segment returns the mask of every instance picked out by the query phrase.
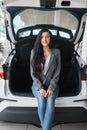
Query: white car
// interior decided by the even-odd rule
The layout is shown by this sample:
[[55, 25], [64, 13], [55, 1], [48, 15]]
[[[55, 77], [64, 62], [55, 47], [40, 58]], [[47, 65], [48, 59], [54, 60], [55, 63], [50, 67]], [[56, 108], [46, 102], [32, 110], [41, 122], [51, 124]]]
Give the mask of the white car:
[[30, 54], [32, 47], [33, 49], [34, 42], [39, 31], [43, 28], [48, 28], [52, 32], [53, 38], [53, 48], [59, 48], [61, 52], [61, 72], [59, 82], [60, 89], [60, 93], [56, 100], [55, 105], [55, 117], [53, 125], [63, 123], [87, 122], [87, 67], [84, 61], [78, 53], [78, 49], [79, 45], [83, 39], [84, 32], [85, 28], [87, 13], [87, 0], [67, 0], [69, 1], [63, 0], [13, 0], [15, 1], [8, 0], [4, 0], [1, 4], [5, 19], [6, 31], [6, 35], [9, 42], [4, 44], [9, 45], [11, 50], [9, 54], [7, 52], [7, 57], [0, 66], [0, 121], [4, 121], [24, 123], [31, 123], [39, 126], [39, 119], [37, 113], [37, 102], [31, 91], [32, 81], [30, 74]]

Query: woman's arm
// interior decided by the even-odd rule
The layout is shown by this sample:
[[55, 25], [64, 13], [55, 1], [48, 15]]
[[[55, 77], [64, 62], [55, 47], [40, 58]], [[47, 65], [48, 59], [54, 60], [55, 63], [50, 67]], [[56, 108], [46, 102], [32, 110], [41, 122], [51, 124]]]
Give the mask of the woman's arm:
[[48, 88], [49, 89], [53, 90], [54, 91], [57, 86], [60, 74], [61, 63], [60, 52], [59, 50], [56, 50], [56, 56], [55, 54], [56, 58], [56, 68], [52, 78], [50, 82], [50, 84]]

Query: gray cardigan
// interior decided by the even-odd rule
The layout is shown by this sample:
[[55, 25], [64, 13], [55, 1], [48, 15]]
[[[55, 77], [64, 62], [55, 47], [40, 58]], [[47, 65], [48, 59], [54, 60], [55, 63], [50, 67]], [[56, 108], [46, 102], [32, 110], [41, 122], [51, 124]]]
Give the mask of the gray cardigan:
[[48, 89], [50, 89], [54, 91], [57, 86], [58, 86], [58, 82], [59, 78], [61, 65], [60, 50], [58, 49], [51, 49], [51, 55], [50, 60], [48, 65], [48, 69], [45, 75], [42, 73], [41, 76], [41, 80], [40, 80], [33, 75], [33, 70], [32, 66], [31, 61], [33, 57], [33, 50], [31, 51], [30, 62], [30, 66], [31, 76], [33, 80], [33, 85], [38, 89], [36, 90], [41, 90], [39, 89], [44, 88], [44, 85], [48, 87]]

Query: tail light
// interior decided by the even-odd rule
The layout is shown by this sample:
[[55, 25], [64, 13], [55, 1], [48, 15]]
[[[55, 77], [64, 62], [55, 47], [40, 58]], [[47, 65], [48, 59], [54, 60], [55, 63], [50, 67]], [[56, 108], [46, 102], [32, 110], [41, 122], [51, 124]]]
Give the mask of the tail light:
[[85, 80], [87, 80], [87, 72], [85, 75]]
[[85, 80], [87, 80], [87, 68], [86, 66], [85, 73]]
[[87, 65], [85, 65], [84, 76], [84, 80], [87, 80]]
[[0, 78], [4, 79], [4, 73], [2, 65], [0, 65]]

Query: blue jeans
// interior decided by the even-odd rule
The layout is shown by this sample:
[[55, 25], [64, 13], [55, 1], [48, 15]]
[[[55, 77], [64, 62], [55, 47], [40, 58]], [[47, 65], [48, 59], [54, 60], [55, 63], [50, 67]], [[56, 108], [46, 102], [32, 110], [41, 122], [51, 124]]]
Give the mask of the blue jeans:
[[53, 95], [50, 96], [46, 98], [41, 95], [39, 91], [37, 91], [35, 86], [33, 85], [32, 87], [32, 91], [33, 95], [37, 98], [38, 104], [38, 113], [40, 120], [42, 128], [42, 130], [51, 130], [52, 126], [53, 119], [54, 119], [55, 105], [55, 100], [58, 95], [59, 92], [58, 88], [56, 88], [53, 94]]

